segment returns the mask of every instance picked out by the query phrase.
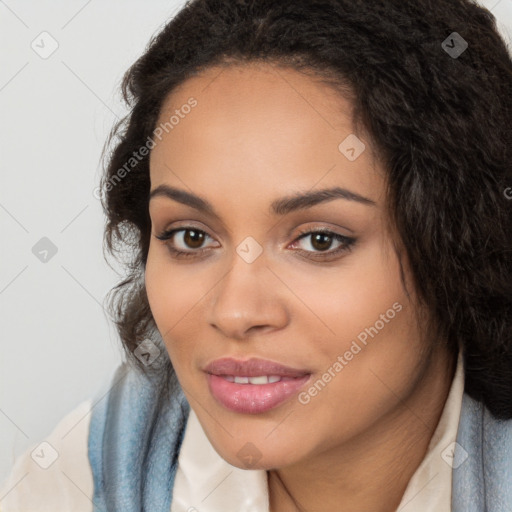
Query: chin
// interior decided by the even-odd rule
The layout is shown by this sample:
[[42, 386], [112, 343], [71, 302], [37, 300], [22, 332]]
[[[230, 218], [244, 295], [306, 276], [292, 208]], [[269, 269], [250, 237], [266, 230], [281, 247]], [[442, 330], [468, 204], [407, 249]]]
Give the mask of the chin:
[[227, 462], [233, 466], [246, 470], [250, 469], [255, 470], [266, 470], [286, 467], [297, 462], [297, 456], [299, 455], [293, 447], [289, 447], [276, 438], [277, 445], [269, 445], [268, 441], [261, 440], [252, 441], [250, 436], [245, 435], [242, 439], [236, 438], [229, 440], [227, 445], [223, 446], [213, 445], [217, 453]]

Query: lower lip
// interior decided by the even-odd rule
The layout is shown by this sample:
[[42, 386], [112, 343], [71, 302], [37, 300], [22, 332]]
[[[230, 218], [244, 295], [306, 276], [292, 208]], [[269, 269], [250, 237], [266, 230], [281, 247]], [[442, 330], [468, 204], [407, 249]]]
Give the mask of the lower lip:
[[259, 385], [231, 383], [222, 377], [208, 373], [207, 378], [210, 392], [219, 403], [228, 409], [239, 413], [254, 414], [261, 413], [272, 409], [289, 399], [299, 391], [309, 380], [311, 376], [310, 374], [300, 378], [284, 381]]

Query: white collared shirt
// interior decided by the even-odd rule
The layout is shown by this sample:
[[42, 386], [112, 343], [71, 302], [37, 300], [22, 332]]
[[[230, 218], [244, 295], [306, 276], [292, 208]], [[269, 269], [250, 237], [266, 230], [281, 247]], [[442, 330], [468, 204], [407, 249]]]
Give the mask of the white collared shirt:
[[[43, 441], [32, 446], [18, 458], [7, 480], [3, 483], [0, 493], [0, 512], [92, 512], [93, 482], [87, 449], [92, 400], [87, 400], [81, 404], [59, 422], [50, 435]], [[268, 488], [266, 470], [245, 470], [232, 466], [218, 455], [205, 434], [193, 410], [191, 408], [178, 460], [178, 467], [174, 485], [171, 512], [268, 512]], [[457, 434], [464, 387], [463, 357], [459, 354], [456, 372], [440, 420], [429, 445], [426, 455], [409, 482], [397, 512], [451, 512], [451, 498], [452, 470], [450, 457]]]

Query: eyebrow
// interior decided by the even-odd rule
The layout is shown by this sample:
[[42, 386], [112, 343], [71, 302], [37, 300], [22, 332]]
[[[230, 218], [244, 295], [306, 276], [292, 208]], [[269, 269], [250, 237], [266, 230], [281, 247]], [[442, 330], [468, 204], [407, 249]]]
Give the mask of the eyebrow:
[[[369, 206], [376, 206], [375, 202], [367, 198], [356, 193], [340, 187], [324, 189], [311, 192], [298, 192], [294, 195], [287, 196], [273, 201], [270, 206], [270, 211], [275, 215], [285, 215], [291, 212], [307, 209], [319, 204], [337, 199], [343, 199], [355, 202]], [[149, 201], [155, 197], [165, 197], [191, 207], [209, 216], [221, 219], [209, 201], [199, 196], [189, 192], [167, 185], [160, 185], [150, 192]]]

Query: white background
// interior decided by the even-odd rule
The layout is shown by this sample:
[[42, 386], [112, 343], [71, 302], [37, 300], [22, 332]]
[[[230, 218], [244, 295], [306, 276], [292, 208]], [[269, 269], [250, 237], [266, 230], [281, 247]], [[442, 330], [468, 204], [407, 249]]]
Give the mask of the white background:
[[[104, 142], [116, 119], [126, 114], [117, 90], [123, 73], [142, 53], [149, 40], [183, 4], [183, 0], [142, 2], [131, 0], [31, 1], [0, 0], [0, 115], [0, 225], [1, 229], [0, 300], [0, 482], [5, 478], [16, 456], [43, 439], [61, 418], [83, 400], [93, 397], [110, 379], [121, 358], [121, 345], [114, 327], [102, 307], [104, 296], [119, 279], [103, 260], [102, 243], [104, 220], [100, 202], [92, 194], [100, 179], [100, 157]], [[494, 13], [504, 37], [512, 44], [512, 0], [490, 0], [480, 2]], [[44, 30], [58, 42], [58, 48], [48, 59], [42, 59], [30, 46]], [[57, 253], [44, 264], [32, 252], [32, 247], [45, 236], [57, 247]]]

